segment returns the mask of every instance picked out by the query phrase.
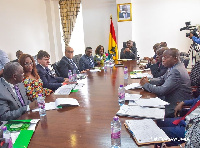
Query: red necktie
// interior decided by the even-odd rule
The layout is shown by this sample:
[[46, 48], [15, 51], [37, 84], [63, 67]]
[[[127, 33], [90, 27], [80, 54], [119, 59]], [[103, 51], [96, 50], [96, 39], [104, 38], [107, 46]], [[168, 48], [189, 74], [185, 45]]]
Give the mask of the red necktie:
[[188, 115], [200, 105], [200, 101], [198, 101], [187, 113], [186, 115], [181, 118], [174, 121], [173, 122], [174, 126], [175, 125], [179, 124], [181, 120], [184, 120], [187, 115]]

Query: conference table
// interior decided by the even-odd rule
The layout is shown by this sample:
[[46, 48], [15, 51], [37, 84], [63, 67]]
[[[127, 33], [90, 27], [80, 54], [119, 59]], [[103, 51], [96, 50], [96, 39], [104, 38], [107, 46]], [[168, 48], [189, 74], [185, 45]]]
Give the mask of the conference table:
[[[56, 98], [73, 98], [77, 99], [80, 105], [75, 107], [66, 107], [62, 109], [46, 111], [46, 117], [42, 118], [38, 124], [29, 144], [29, 148], [109, 148], [111, 145], [111, 122], [116, 114], [120, 107], [118, 104], [118, 87], [122, 84], [124, 84], [123, 71], [123, 67], [113, 67], [111, 70], [109, 67], [106, 73], [102, 70], [99, 72], [87, 72], [87, 77], [84, 81], [85, 85], [77, 92], [73, 92], [66, 96], [62, 95], [54, 95], [46, 98], [46, 102], [52, 102]], [[130, 148], [139, 147], [134, 141], [124, 126], [124, 121], [131, 118], [126, 117], [119, 117], [122, 125], [121, 136], [121, 148]], [[156, 95], [145, 91], [143, 89], [127, 90], [126, 93], [137, 94], [141, 94], [143, 99], [144, 98], [156, 97]], [[39, 112], [27, 112], [18, 119], [40, 119]], [[139, 69], [136, 61], [132, 60], [133, 61], [122, 61], [123, 65], [128, 67], [129, 72], [135, 69]], [[128, 84], [137, 83], [141, 80], [137, 79], [132, 79], [128, 78]], [[153, 145], [144, 145], [145, 148], [153, 147]]]

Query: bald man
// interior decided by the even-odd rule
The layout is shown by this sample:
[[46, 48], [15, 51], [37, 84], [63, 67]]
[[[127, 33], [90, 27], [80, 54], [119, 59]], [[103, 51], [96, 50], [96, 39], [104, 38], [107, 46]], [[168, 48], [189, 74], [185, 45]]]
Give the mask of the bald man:
[[68, 78], [68, 73], [70, 69], [74, 74], [74, 72], [75, 70], [78, 75], [80, 72], [77, 66], [73, 60], [72, 61], [74, 51], [73, 48], [69, 47], [68, 45], [65, 49], [65, 57], [64, 55], [58, 64], [58, 70], [60, 74], [61, 77]]

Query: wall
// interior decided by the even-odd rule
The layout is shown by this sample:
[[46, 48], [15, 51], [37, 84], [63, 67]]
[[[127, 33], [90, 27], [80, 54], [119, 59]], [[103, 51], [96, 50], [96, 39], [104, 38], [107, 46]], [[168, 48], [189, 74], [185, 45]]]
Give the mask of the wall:
[[109, 34], [110, 30], [110, 15], [114, 16], [113, 17], [113, 22], [116, 32], [116, 38], [117, 36], [117, 18], [116, 1], [114, 0], [82, 0], [83, 23], [84, 35], [85, 47], [89, 46], [93, 48], [93, 53], [98, 45], [103, 45], [106, 52], [108, 51]]
[[17, 50], [21, 50], [25, 53], [28, 53], [32, 55], [36, 55], [39, 50], [45, 50], [51, 54], [56, 56], [51, 56], [53, 63], [57, 59], [62, 56], [60, 28], [60, 20], [58, 16], [59, 14], [58, 4], [58, 0], [16, 0], [0, 0], [0, 17], [1, 21], [0, 28], [0, 49], [5, 50], [11, 60], [16, 59], [15, 54]]

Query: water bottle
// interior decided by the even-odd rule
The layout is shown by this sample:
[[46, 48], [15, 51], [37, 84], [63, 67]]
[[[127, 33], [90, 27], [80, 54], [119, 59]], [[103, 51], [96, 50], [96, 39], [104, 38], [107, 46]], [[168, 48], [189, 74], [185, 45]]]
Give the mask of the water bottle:
[[5, 138], [5, 143], [9, 143], [11, 139], [11, 135], [9, 129], [8, 131], [6, 126], [4, 126], [2, 127], [3, 133], [3, 138]]
[[128, 79], [128, 68], [126, 67], [124, 67], [124, 79]]
[[104, 64], [104, 71], [106, 74], [107, 70], [107, 63], [105, 59]]
[[76, 82], [77, 80], [77, 76], [76, 69], [73, 69], [73, 82]]
[[119, 117], [118, 116], [114, 116], [113, 119], [113, 121], [111, 121], [111, 148], [120, 148], [121, 146], [121, 124], [119, 120]]
[[124, 103], [125, 105], [125, 87], [124, 89], [123, 85], [120, 85], [119, 89], [118, 87], [118, 102], [121, 107]]
[[45, 105], [45, 101], [43, 96], [41, 95], [43, 94], [38, 94], [37, 103], [38, 101], [39, 112], [40, 116], [45, 116], [46, 114]]
[[72, 82], [73, 81], [72, 77], [73, 79], [72, 75], [72, 71], [70, 70], [69, 69], [68, 74], [69, 82]]

